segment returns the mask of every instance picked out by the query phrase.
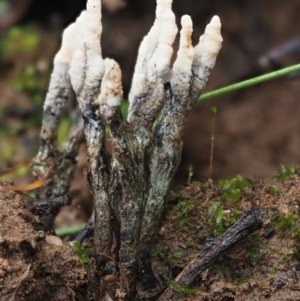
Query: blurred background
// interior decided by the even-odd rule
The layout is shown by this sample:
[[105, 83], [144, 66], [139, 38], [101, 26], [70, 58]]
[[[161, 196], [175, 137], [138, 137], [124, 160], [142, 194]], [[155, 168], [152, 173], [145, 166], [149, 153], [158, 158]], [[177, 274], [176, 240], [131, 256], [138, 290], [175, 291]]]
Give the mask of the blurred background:
[[[212, 106], [216, 106], [218, 110], [215, 122], [215, 138], [212, 179], [216, 181], [239, 174], [254, 179], [260, 179], [275, 175], [281, 164], [287, 166], [295, 166], [299, 165], [300, 132], [300, 96], [300, 81], [296, 74], [249, 88], [199, 104], [190, 114], [184, 134], [184, 147], [181, 165], [173, 184], [174, 190], [187, 183], [190, 165], [193, 170], [193, 179], [204, 181], [208, 179], [213, 117]], [[0, 169], [33, 159], [39, 146], [39, 136], [42, 108], [51, 72], [53, 58], [59, 47], [63, 28], [75, 19], [79, 12], [85, 8], [86, 0], [0, 0]], [[222, 1], [174, 0], [173, 6], [179, 26], [180, 16], [190, 14], [194, 23], [193, 39], [195, 44], [212, 16], [216, 14], [220, 16], [222, 24], [223, 47], [206, 89], [208, 91], [243, 80], [299, 62], [300, 58], [300, 2], [296, 0], [283, 1], [279, 0], [232, 0]], [[103, 0], [103, 26], [102, 47], [104, 56], [113, 58], [119, 62], [123, 72], [124, 98], [127, 98], [139, 43], [154, 22], [155, 0]], [[83, 192], [82, 175], [81, 170], [85, 164], [84, 147], [82, 145], [77, 181], [71, 188], [78, 201], [89, 208], [85, 200], [90, 198], [88, 191]], [[58, 139], [61, 144], [66, 139], [71, 123], [70, 112], [66, 112], [59, 129]], [[13, 180], [29, 171], [25, 168], [13, 175]], [[86, 219], [90, 213], [88, 208], [86, 215], [82, 216], [74, 209], [79, 218]], [[30, 181], [28, 177], [18, 179], [19, 183]]]

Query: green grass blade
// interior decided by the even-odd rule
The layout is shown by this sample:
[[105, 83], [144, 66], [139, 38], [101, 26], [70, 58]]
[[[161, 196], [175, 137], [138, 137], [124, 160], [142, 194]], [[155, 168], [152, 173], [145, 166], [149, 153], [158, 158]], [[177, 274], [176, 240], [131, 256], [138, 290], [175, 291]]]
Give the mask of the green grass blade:
[[272, 72], [253, 78], [234, 84], [225, 87], [209, 92], [202, 94], [198, 100], [198, 102], [202, 102], [207, 100], [213, 98], [233, 92], [248, 87], [267, 81], [286, 75], [300, 70], [300, 64], [297, 64]]

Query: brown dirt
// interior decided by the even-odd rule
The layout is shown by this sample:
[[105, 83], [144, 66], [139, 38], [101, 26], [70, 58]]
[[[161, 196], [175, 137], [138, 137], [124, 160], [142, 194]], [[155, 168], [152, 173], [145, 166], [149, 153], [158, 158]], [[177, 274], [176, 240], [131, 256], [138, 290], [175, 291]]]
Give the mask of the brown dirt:
[[[262, 182], [252, 182], [239, 177], [226, 188], [210, 183], [195, 182], [191, 185], [172, 197], [166, 205], [166, 211], [153, 253], [153, 263], [156, 274], [164, 283], [167, 278], [174, 279], [203, 247], [206, 239], [222, 233], [248, 210], [260, 210], [263, 215], [263, 227], [240, 242], [229, 251], [221, 255], [209, 270], [195, 280], [193, 286], [197, 290], [196, 294], [183, 296], [180, 300], [234, 300], [238, 301], [255, 300], [299, 300], [300, 292], [300, 246], [300, 222], [299, 218], [300, 178], [299, 174], [295, 174], [282, 180], [275, 178]], [[71, 246], [66, 243], [62, 246], [49, 245], [44, 239], [45, 233], [39, 227], [38, 219], [27, 210], [25, 203], [27, 197], [7, 190], [5, 186], [0, 186], [0, 218], [1, 222], [0, 235], [0, 295], [7, 301], [15, 291], [15, 301], [24, 300], [30, 301], [37, 300], [84, 300], [86, 280], [86, 272]]]
[[[275, 178], [262, 182], [251, 183], [240, 190], [238, 199], [233, 201], [233, 196], [213, 184], [205, 184], [197, 182], [186, 188], [177, 196], [179, 202], [171, 211], [167, 213], [162, 226], [156, 247], [159, 251], [155, 259], [163, 276], [169, 271], [173, 279], [196, 256], [203, 247], [206, 239], [222, 232], [248, 210], [260, 210], [263, 214], [263, 225], [262, 229], [247, 237], [226, 253], [219, 257], [212, 267], [203, 275], [195, 280], [194, 286], [197, 290], [196, 295], [185, 297], [181, 300], [234, 300], [238, 301], [247, 300], [299, 300], [300, 294], [299, 233], [292, 232], [288, 225], [283, 226], [278, 221], [289, 215], [294, 226], [299, 231], [299, 212], [300, 180], [299, 175], [295, 175], [283, 182]], [[221, 222], [222, 227], [217, 225], [217, 216], [219, 211], [223, 211]], [[216, 211], [216, 204], [220, 204]]]
[[45, 242], [45, 234], [42, 230], [38, 230], [41, 226], [36, 217], [29, 212], [25, 204], [26, 196], [15, 193], [6, 189], [0, 184], [0, 293], [0, 301], [16, 300], [21, 301], [60, 300], [71, 300], [76, 295], [76, 300], [80, 300], [80, 289], [86, 282], [86, 273], [82, 264], [80, 263], [71, 246], [67, 244], [60, 246], [49, 244]]

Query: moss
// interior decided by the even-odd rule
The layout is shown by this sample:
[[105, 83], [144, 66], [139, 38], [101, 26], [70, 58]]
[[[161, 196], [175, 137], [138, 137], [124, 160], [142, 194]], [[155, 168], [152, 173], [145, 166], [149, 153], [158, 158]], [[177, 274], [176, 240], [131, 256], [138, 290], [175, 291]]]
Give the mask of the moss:
[[74, 245], [75, 252], [78, 257], [80, 262], [86, 264], [90, 263], [89, 262], [89, 258], [88, 257], [89, 253], [94, 249], [90, 248], [84, 248], [81, 244], [80, 242], [73, 242], [73, 247]]
[[284, 167], [282, 164], [281, 167], [278, 171], [278, 172], [276, 176], [280, 181], [284, 181], [286, 178], [290, 178], [289, 177], [297, 172], [297, 169], [294, 167]]
[[222, 234], [232, 225], [237, 221], [240, 215], [240, 210], [239, 212], [238, 206], [232, 207], [229, 209], [224, 209], [225, 204], [224, 201], [220, 200], [211, 200], [209, 201], [214, 203], [213, 204], [208, 210], [210, 218], [207, 222], [206, 224], [212, 228], [211, 230], [211, 234], [216, 237], [216, 236], [220, 236]]
[[280, 215], [282, 214], [277, 214], [273, 217], [272, 222], [272, 224], [277, 228], [284, 230], [290, 233], [293, 238], [300, 238], [300, 223], [299, 219], [294, 217], [294, 214], [289, 214], [288, 216]]
[[270, 194], [277, 198], [279, 198], [280, 194], [280, 190], [279, 189], [276, 185], [272, 184], [266, 184], [266, 186], [269, 190]]
[[150, 251], [150, 255], [151, 257], [155, 257], [159, 255], [158, 254], [161, 252], [162, 248], [161, 245], [157, 245], [153, 247], [152, 247]]
[[184, 200], [179, 202], [178, 206], [182, 206], [181, 217], [178, 222], [176, 227], [177, 231], [181, 231], [186, 225], [187, 223], [190, 210], [192, 210], [196, 205], [197, 204], [193, 201], [188, 200]]
[[28, 25], [24, 26], [15, 26], [10, 29], [4, 36], [0, 41], [0, 59], [4, 61], [12, 60], [12, 59], [25, 53], [28, 53], [36, 51], [40, 43], [40, 38], [37, 27], [32, 25]]
[[222, 262], [218, 262], [213, 265], [214, 270], [219, 274], [220, 274], [222, 278], [231, 283], [237, 286], [238, 286], [246, 282], [249, 278], [244, 275], [239, 274], [235, 272], [234, 267], [231, 265], [226, 264]]
[[172, 280], [167, 277], [165, 277], [165, 279], [168, 285], [172, 286], [175, 290], [185, 295], [194, 295], [199, 291], [196, 289], [192, 289], [182, 285], [178, 285], [175, 281]]
[[250, 259], [252, 262], [256, 262], [263, 258], [263, 254], [261, 251], [261, 240], [259, 236], [254, 234], [249, 236], [248, 237], [247, 239], [249, 243], [249, 253]]

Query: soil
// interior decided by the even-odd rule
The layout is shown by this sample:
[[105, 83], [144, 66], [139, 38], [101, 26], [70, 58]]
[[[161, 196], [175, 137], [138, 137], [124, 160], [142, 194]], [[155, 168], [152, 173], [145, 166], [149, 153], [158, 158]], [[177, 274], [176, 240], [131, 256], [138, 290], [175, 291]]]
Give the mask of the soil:
[[[71, 300], [75, 296], [74, 289], [80, 290], [80, 286], [85, 284], [85, 279], [86, 273], [83, 266], [79, 261], [72, 247], [67, 244], [63, 245], [60, 239], [54, 239], [44, 232], [37, 218], [26, 208], [26, 195], [17, 194], [7, 189], [2, 184], [0, 187], [0, 219], [1, 223], [0, 234], [0, 291], [1, 301], [24, 300], [56, 300]], [[68, 299], [63, 299], [59, 295], [71, 297]]]
[[[299, 300], [300, 292], [300, 223], [299, 219], [300, 177], [297, 171], [292, 175], [285, 173], [263, 182], [254, 182], [240, 177], [218, 184], [195, 182], [170, 198], [166, 206], [166, 210], [157, 240], [152, 250], [153, 267], [157, 276], [165, 286], [168, 279], [174, 279], [195, 256], [200, 252], [208, 238], [219, 236], [238, 220], [248, 210], [259, 210], [263, 217], [263, 227], [241, 241], [227, 252], [220, 255], [208, 270], [195, 279], [192, 287], [196, 289], [182, 296], [179, 300], [271, 300]], [[0, 235], [0, 292], [2, 301], [15, 300], [85, 300], [88, 266], [81, 263], [75, 249], [67, 242], [63, 243], [58, 239], [54, 239], [44, 232], [38, 219], [29, 212], [26, 206], [28, 196], [15, 193], [7, 189], [4, 182], [0, 187], [0, 218], [1, 222]]]

